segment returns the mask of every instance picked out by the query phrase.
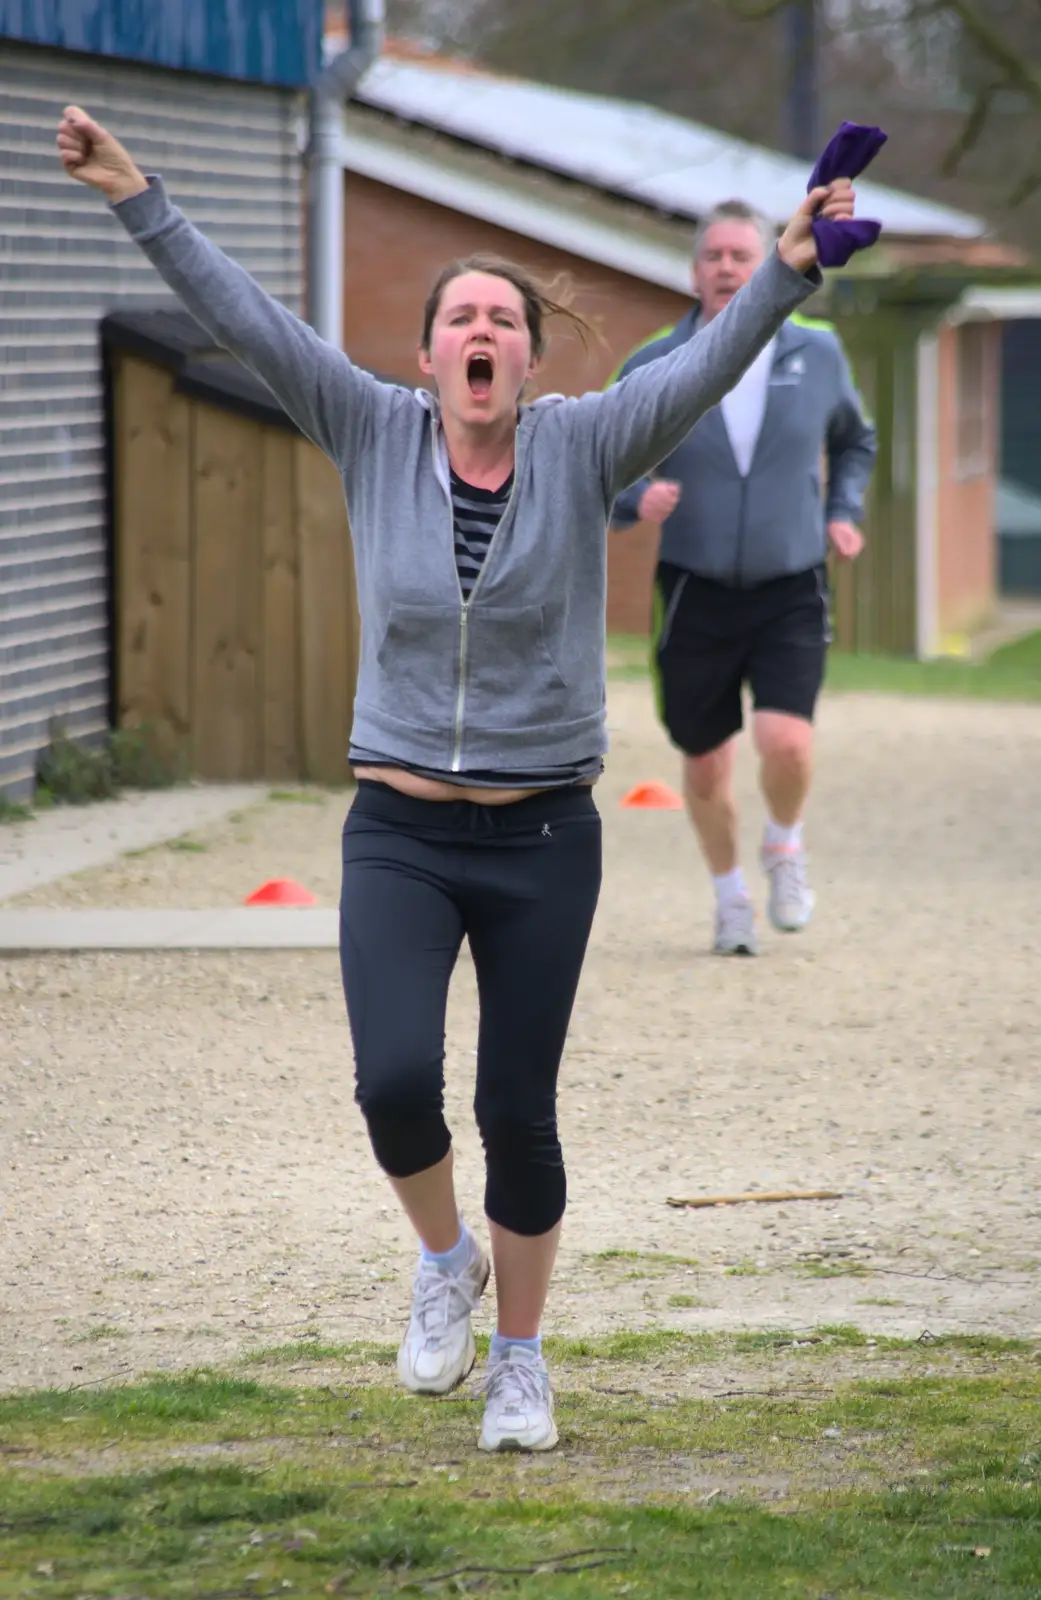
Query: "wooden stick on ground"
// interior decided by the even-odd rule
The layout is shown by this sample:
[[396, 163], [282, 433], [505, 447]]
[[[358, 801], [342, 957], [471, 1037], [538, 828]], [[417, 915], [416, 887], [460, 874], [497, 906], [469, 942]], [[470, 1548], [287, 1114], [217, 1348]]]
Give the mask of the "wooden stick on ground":
[[781, 1203], [799, 1201], [842, 1199], [842, 1192], [826, 1190], [810, 1190], [812, 1191], [757, 1192], [690, 1198], [668, 1198], [666, 1203], [673, 1208], [712, 1208], [749, 1202], [766, 1203]]

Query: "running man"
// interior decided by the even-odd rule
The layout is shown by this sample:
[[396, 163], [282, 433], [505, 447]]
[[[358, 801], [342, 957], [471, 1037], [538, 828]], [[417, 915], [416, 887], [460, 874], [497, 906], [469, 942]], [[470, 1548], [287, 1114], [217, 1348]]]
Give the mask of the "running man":
[[[802, 830], [813, 760], [813, 718], [830, 638], [826, 562], [829, 545], [841, 561], [855, 560], [864, 544], [857, 524], [876, 453], [876, 432], [864, 413], [837, 335], [826, 325], [792, 316], [767, 343], [736, 385], [659, 466], [617, 499], [612, 524], [623, 529], [645, 519], [663, 528], [655, 586], [655, 641], [660, 713], [672, 741], [684, 755], [683, 784], [687, 807], [716, 892], [715, 951], [754, 956], [758, 949], [755, 912], [739, 859], [738, 816], [732, 787], [737, 735], [742, 728], [742, 686], [750, 685], [754, 707], [753, 733], [768, 814], [760, 858], [769, 880], [769, 919], [779, 931], [796, 931], [808, 923], [816, 901], [808, 883]], [[714, 322], [775, 247], [775, 229], [765, 216], [737, 200], [723, 203], [707, 216], [696, 235], [692, 275], [696, 304], [676, 327], [636, 350], [619, 370], [618, 379], [669, 356]], [[822, 457], [827, 461], [827, 488], [821, 484]]]
[[539, 1334], [565, 1208], [566, 1179], [556, 1120], [557, 1075], [601, 881], [600, 820], [592, 793], [605, 750], [605, 621], [607, 516], [618, 493], [673, 450], [819, 283], [813, 217], [851, 218], [854, 192], [845, 179], [809, 194], [757, 278], [721, 318], [652, 372], [638, 372], [605, 394], [521, 402], [545, 348], [547, 318], [562, 310], [516, 265], [483, 256], [449, 264], [435, 283], [420, 320], [419, 364], [432, 389], [413, 390], [376, 381], [289, 312], [194, 227], [111, 134], [74, 106], [59, 125], [59, 156], [70, 175], [100, 190], [129, 234], [204, 328], [266, 383], [302, 431], [337, 463], [349, 501], [363, 631], [349, 758], [360, 781], [344, 827], [340, 962], [355, 1056], [356, 1094], [375, 1154], [419, 1240], [411, 1318], [398, 1353], [399, 1378], [414, 1393], [445, 1394], [465, 1379], [476, 1359], [471, 1322], [492, 1266], [456, 1207], [451, 1136], [443, 1115], [445, 1013], [449, 981], [464, 937], [475, 961], [480, 1008], [475, 1109], [486, 1156], [485, 1206], [497, 1299], [480, 1448], [549, 1450], [558, 1438]]

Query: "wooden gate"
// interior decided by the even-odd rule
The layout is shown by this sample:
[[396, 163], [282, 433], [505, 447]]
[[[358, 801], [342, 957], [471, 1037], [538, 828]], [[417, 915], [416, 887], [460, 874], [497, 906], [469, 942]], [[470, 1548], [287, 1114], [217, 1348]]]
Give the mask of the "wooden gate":
[[917, 541], [916, 537], [917, 351], [921, 320], [897, 305], [878, 309], [869, 317], [850, 316], [836, 322], [867, 409], [878, 431], [878, 457], [867, 495], [864, 524], [867, 540], [863, 554], [854, 564], [832, 562], [836, 646], [844, 650], [887, 655], [913, 655], [916, 650]]
[[162, 749], [198, 777], [210, 780], [299, 779], [335, 784], [348, 781], [346, 756], [357, 671], [359, 629], [352, 549], [342, 486], [330, 461], [291, 427], [255, 405], [233, 408], [185, 392], [180, 374], [125, 349], [110, 349], [116, 698], [119, 725], [150, 724]]

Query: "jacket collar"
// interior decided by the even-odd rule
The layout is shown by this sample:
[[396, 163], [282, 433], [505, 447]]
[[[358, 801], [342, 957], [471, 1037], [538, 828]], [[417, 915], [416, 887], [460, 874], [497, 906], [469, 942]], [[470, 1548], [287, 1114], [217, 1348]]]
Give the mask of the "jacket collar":
[[[786, 319], [775, 338], [774, 353], [774, 365], [782, 361], [792, 352], [806, 342], [807, 332], [805, 328]], [[700, 303], [696, 301], [677, 325], [677, 334], [688, 340], [698, 329], [700, 322]]]
[[807, 331], [804, 327], [789, 320], [785, 321], [778, 333], [775, 348], [777, 359], [783, 359], [790, 353], [807, 342]]

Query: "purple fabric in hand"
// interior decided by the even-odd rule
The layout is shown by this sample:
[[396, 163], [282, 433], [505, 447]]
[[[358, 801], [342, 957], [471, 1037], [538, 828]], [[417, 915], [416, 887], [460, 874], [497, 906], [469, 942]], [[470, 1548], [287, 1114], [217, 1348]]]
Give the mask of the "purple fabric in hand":
[[[843, 122], [817, 161], [807, 186], [807, 192], [841, 178], [855, 179], [868, 166], [888, 137], [880, 128]], [[839, 221], [819, 217], [812, 226], [820, 267], [831, 268], [844, 266], [855, 251], [874, 245], [881, 231], [881, 223], [865, 219]]]

